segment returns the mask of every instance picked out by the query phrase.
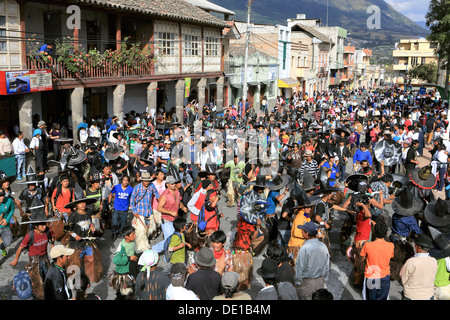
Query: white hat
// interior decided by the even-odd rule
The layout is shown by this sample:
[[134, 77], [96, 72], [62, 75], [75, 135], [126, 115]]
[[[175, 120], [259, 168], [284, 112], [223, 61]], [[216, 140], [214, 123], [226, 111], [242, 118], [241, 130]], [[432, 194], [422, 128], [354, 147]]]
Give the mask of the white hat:
[[56, 245], [51, 249], [50, 253], [50, 257], [53, 259], [57, 258], [64, 255], [65, 256], [71, 256], [75, 251], [76, 250], [72, 249], [66, 247], [62, 245]]

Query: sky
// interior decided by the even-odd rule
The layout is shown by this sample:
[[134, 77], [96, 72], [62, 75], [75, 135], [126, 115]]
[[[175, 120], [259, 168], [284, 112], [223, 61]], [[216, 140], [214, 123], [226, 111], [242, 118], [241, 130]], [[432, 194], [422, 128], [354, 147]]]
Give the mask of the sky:
[[413, 21], [425, 21], [425, 14], [427, 13], [430, 0], [384, 0], [389, 4], [395, 9]]

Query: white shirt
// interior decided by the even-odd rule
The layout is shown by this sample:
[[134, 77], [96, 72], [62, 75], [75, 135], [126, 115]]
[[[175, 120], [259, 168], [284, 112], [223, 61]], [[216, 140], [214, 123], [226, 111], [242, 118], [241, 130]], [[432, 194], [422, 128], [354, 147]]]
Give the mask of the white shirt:
[[16, 138], [13, 142], [13, 146], [14, 154], [17, 155], [23, 155], [27, 152], [24, 151], [28, 148], [27, 147], [23, 141], [23, 139], [21, 140], [18, 138]]
[[34, 136], [31, 141], [30, 144], [30, 149], [34, 149], [38, 147], [39, 147], [39, 142], [40, 144], [39, 138], [38, 138], [35, 136]]
[[199, 299], [194, 292], [183, 287], [179, 286], [175, 287], [171, 284], [167, 287], [166, 292], [166, 300], [199, 300]]

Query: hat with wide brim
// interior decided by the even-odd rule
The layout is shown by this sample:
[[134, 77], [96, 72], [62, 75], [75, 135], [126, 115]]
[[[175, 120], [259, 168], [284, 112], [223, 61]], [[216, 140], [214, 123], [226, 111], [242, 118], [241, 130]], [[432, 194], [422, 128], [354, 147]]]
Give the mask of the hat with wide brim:
[[73, 201], [64, 206], [64, 208], [69, 209], [74, 209], [78, 203], [86, 202], [86, 206], [87, 205], [93, 204], [97, 202], [97, 199], [95, 198], [88, 198], [84, 197]]
[[275, 186], [273, 182], [268, 180], [265, 176], [258, 174], [255, 180], [248, 182], [249, 185], [252, 185], [256, 187], [271, 188]]
[[345, 135], [345, 137], [349, 137], [350, 136], [350, 132], [349, 132], [346, 130], [342, 128], [337, 128], [336, 127], [335, 132], [339, 137], [341, 137], [341, 133], [344, 133]]
[[424, 211], [424, 216], [426, 221], [431, 225], [437, 227], [441, 227], [450, 225], [450, 201], [446, 200], [442, 200], [441, 198], [436, 199], [438, 200], [428, 203]]
[[433, 189], [437, 182], [435, 175], [431, 172], [431, 165], [429, 165], [422, 168], [418, 168], [412, 171], [410, 174], [409, 178], [412, 183], [417, 186], [423, 189]]
[[270, 181], [273, 185], [273, 186], [268, 188], [271, 190], [276, 191], [281, 189], [286, 186], [289, 182], [289, 180], [290, 176], [286, 174], [278, 175], [278, 174], [271, 180]]
[[358, 187], [359, 183], [363, 181], [367, 183], [367, 185], [369, 181], [369, 177], [363, 174], [352, 174], [346, 178], [345, 182], [350, 190], [357, 192], [358, 191]]
[[33, 211], [30, 216], [30, 220], [20, 222], [20, 224], [35, 224], [51, 222], [57, 221], [62, 219], [58, 217], [46, 216], [44, 208], [42, 208], [38, 210], [33, 210]]
[[39, 182], [37, 179], [37, 175], [31, 165], [30, 165], [27, 170], [26, 176], [25, 177], [25, 181], [22, 181], [17, 184], [38, 184]]
[[104, 158], [108, 160], [108, 161], [112, 161], [117, 159], [123, 151], [123, 148], [118, 146], [114, 144], [111, 144], [104, 152]]
[[303, 190], [308, 191], [315, 189], [319, 186], [318, 185], [313, 177], [309, 171], [304, 171], [302, 177], [302, 186]]
[[11, 184], [15, 178], [17, 176], [8, 176], [4, 171], [0, 170], [0, 187], [4, 182], [9, 181]]
[[204, 246], [199, 250], [200, 251], [195, 252], [194, 257], [195, 262], [200, 266], [205, 267], [212, 267], [216, 264], [216, 260], [214, 256], [214, 254], [212, 250]]
[[392, 203], [392, 208], [394, 212], [402, 216], [411, 216], [417, 213], [422, 210], [423, 203], [421, 199], [413, 195], [412, 191], [408, 188], [404, 188], [397, 197], [396, 196]]
[[78, 150], [72, 147], [69, 152], [68, 157], [68, 165], [70, 166], [74, 166], [79, 164], [86, 160], [87, 156], [85, 152], [81, 150]]
[[446, 258], [450, 256], [450, 233], [445, 234], [434, 228], [430, 226], [428, 226], [430, 233], [434, 246], [429, 251], [429, 255], [437, 260]]
[[257, 274], [264, 278], [277, 278], [279, 275], [280, 271], [277, 264], [274, 259], [268, 258], [262, 261], [261, 267], [257, 269]]
[[60, 134], [59, 138], [55, 139], [54, 141], [62, 143], [65, 143], [73, 141], [73, 139], [68, 137], [68, 132], [66, 128], [64, 127], [62, 127], [59, 132]]
[[294, 209], [299, 209], [307, 207], [311, 207], [316, 205], [322, 201], [320, 197], [316, 196], [310, 196], [312, 197], [308, 197], [306, 202], [303, 204], [293, 208]]

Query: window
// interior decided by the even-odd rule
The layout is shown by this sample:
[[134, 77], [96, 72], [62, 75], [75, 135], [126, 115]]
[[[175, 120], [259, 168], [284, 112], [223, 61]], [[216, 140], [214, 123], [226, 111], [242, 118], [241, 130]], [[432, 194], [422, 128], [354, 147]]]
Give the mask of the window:
[[418, 64], [418, 57], [411, 57], [411, 65], [414, 66]]
[[205, 39], [205, 55], [208, 56], [219, 56], [219, 52], [218, 47], [219, 49], [218, 42], [219, 44], [218, 39], [219, 38], [207, 37]]
[[199, 56], [199, 38], [198, 36], [190, 35], [186, 35], [184, 36], [185, 40], [185, 46], [184, 55], [187, 56]]
[[5, 27], [6, 25], [6, 17], [4, 16], [0, 16], [0, 27]]
[[6, 37], [6, 29], [0, 29], [0, 51], [7, 51], [7, 42], [2, 39], [5, 39]]
[[158, 40], [160, 53], [164, 55], [171, 55], [171, 56], [175, 55], [175, 34], [173, 33], [163, 32], [159, 32], [158, 35], [159, 39]]

